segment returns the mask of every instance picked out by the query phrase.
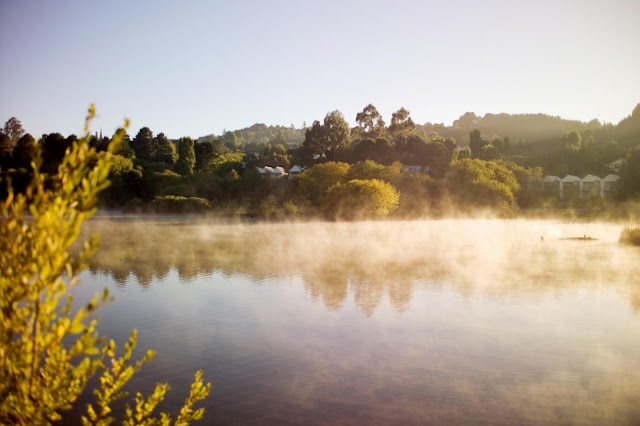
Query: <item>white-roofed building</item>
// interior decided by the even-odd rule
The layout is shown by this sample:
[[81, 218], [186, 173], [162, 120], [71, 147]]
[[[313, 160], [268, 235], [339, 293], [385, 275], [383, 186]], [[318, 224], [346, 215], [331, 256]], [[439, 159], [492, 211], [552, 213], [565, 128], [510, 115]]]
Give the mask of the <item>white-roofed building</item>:
[[275, 178], [279, 178], [283, 177], [286, 173], [283, 167], [277, 166], [278, 167], [273, 167], [271, 171], [271, 177]]
[[278, 166], [279, 167], [272, 167], [266, 166], [264, 167], [257, 167], [257, 170], [259, 174], [263, 177], [276, 178], [280, 178], [284, 176], [286, 174], [283, 168]]
[[560, 198], [574, 198], [580, 197], [581, 181], [579, 177], [572, 175], [567, 175], [561, 179], [560, 186]]
[[549, 196], [553, 195], [557, 197], [560, 195], [560, 188], [561, 178], [557, 176], [547, 175], [543, 180], [543, 184], [545, 195]]
[[419, 174], [423, 172], [423, 167], [422, 167], [418, 165], [402, 165], [401, 172], [407, 174], [411, 175], [415, 175]]
[[620, 176], [613, 174], [609, 174], [603, 179], [597, 176], [588, 174], [582, 179], [573, 175], [568, 175], [561, 179], [558, 176], [548, 175], [543, 179], [544, 189], [547, 196], [555, 194], [559, 194], [561, 199], [575, 198], [586, 199], [593, 197], [603, 197], [610, 196], [618, 190]]
[[297, 176], [304, 172], [304, 168], [300, 166], [296, 165], [295, 165], [289, 170], [288, 175], [289, 180], [291, 180], [295, 178]]
[[602, 180], [598, 176], [592, 175], [586, 175], [581, 181], [581, 188], [580, 197], [583, 199], [594, 197], [602, 196], [601, 192], [602, 190]]
[[618, 159], [608, 164], [607, 163], [607, 168], [612, 171], [616, 173], [618, 173], [621, 171], [622, 167], [626, 162], [626, 160], [622, 158], [618, 158]]
[[620, 178], [618, 175], [613, 174], [609, 174], [604, 178], [602, 180], [602, 195], [605, 197], [610, 196], [617, 192]]

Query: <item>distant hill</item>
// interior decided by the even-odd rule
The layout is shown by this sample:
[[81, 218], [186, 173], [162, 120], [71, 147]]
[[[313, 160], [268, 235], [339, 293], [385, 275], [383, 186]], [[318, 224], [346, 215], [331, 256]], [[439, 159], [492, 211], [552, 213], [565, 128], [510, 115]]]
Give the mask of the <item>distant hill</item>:
[[452, 137], [457, 141], [458, 145], [466, 146], [469, 142], [469, 133], [474, 129], [478, 129], [485, 140], [491, 141], [496, 138], [503, 138], [508, 137], [512, 143], [519, 142], [526, 144], [559, 139], [565, 132], [572, 130], [583, 131], [589, 129], [596, 129], [602, 127], [601, 123], [596, 120], [587, 123], [575, 120], [568, 120], [560, 117], [543, 114], [512, 114], [502, 113], [496, 114], [488, 113], [483, 116], [477, 116], [473, 113], [466, 113], [450, 126], [427, 123], [416, 127], [427, 133], [434, 132], [445, 138]]
[[[427, 123], [415, 126], [417, 131], [426, 135], [434, 132], [445, 138], [453, 137], [459, 146], [468, 146], [470, 131], [478, 128], [484, 140], [491, 141], [496, 138], [509, 138], [512, 144], [524, 145], [536, 150], [557, 144], [564, 133], [574, 130], [593, 137], [597, 142], [608, 142], [614, 140], [627, 147], [640, 143], [640, 103], [629, 116], [616, 125], [609, 123], [603, 124], [595, 119], [588, 122], [566, 119], [541, 113], [531, 114], [488, 113], [483, 116], [478, 116], [472, 112], [465, 113], [449, 127], [442, 124]], [[274, 145], [281, 143], [289, 147], [300, 145], [304, 140], [306, 130], [282, 126], [271, 126], [261, 123], [257, 123], [249, 127], [229, 132], [220, 136], [210, 135], [198, 138], [198, 143], [205, 140], [224, 139], [227, 143], [231, 133], [235, 134], [235, 145], [244, 147], [262, 145], [268, 142]]]
[[629, 116], [622, 120], [615, 128], [615, 140], [624, 146], [630, 146], [640, 144], [640, 104], [638, 104]]
[[305, 129], [297, 129], [292, 127], [278, 126], [268, 126], [262, 123], [257, 123], [249, 127], [225, 133], [219, 136], [211, 135], [201, 137], [196, 140], [199, 142], [220, 138], [228, 142], [229, 133], [235, 134], [236, 141], [236, 145], [244, 147], [248, 145], [263, 145], [270, 142], [272, 145], [283, 144], [286, 146], [293, 146], [302, 144], [305, 136]]

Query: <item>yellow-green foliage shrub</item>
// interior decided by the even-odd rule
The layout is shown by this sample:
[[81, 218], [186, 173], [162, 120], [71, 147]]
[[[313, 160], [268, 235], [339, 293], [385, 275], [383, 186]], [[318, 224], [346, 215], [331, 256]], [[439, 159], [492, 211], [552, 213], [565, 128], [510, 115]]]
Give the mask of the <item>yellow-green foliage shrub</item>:
[[342, 219], [355, 219], [385, 216], [397, 208], [400, 195], [393, 185], [378, 179], [353, 179], [344, 184], [335, 186], [330, 192], [325, 207], [326, 216]]
[[349, 164], [340, 162], [329, 162], [318, 164], [306, 170], [298, 177], [299, 193], [311, 202], [314, 206], [321, 206], [324, 198], [334, 186], [343, 183], [350, 168]]
[[516, 202], [515, 195], [521, 189], [516, 177], [512, 171], [499, 162], [487, 161], [476, 159], [465, 159], [458, 162], [451, 167], [446, 179], [446, 186], [454, 206], [465, 212], [469, 213], [475, 209], [489, 209], [503, 216], [511, 216], [517, 211], [518, 207]]
[[[132, 362], [131, 354], [136, 342], [136, 333], [133, 329], [123, 356], [117, 356], [115, 343], [100, 336], [96, 329], [97, 321], [91, 313], [108, 299], [108, 292], [95, 296], [88, 305], [72, 310], [71, 287], [77, 285], [77, 275], [84, 267], [84, 262], [95, 249], [95, 238], [85, 242], [80, 254], [74, 257], [70, 254], [70, 247], [78, 237], [82, 223], [94, 214], [98, 193], [107, 186], [111, 159], [125, 133], [124, 128], [118, 131], [106, 153], [96, 156], [94, 149], [89, 146], [89, 121], [95, 113], [92, 106], [85, 127], [85, 136], [69, 148], [56, 174], [48, 176], [39, 171], [40, 153], [36, 153], [33, 178], [24, 193], [16, 194], [8, 185], [8, 196], [0, 205], [0, 356], [0, 424], [33, 425], [48, 424], [60, 420], [64, 411], [71, 408], [93, 375], [100, 374], [100, 387], [94, 391], [96, 402], [88, 406], [82, 422], [87, 425], [103, 425], [113, 423], [111, 404], [127, 395], [122, 388], [137, 370], [153, 357], [153, 351], [148, 351], [141, 360]], [[149, 398], [136, 394], [134, 407], [126, 406], [122, 424], [169, 424], [172, 418], [164, 412], [154, 419], [152, 413], [169, 388], [167, 384], [158, 384]], [[202, 417], [203, 409], [193, 409], [194, 403], [206, 397], [210, 390], [210, 384], [202, 384], [202, 374], [199, 370], [192, 385], [190, 394], [174, 423], [182, 425]]]

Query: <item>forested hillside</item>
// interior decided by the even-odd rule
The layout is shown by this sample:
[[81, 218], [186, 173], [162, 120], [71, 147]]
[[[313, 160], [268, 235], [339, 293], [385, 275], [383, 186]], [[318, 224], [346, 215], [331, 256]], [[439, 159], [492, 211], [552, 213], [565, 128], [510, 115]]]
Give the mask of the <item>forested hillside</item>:
[[305, 129], [297, 129], [293, 127], [277, 126], [268, 126], [261, 123], [257, 123], [247, 128], [233, 131], [225, 131], [219, 136], [212, 134], [198, 138], [196, 142], [223, 140], [226, 146], [230, 149], [247, 149], [247, 147], [256, 147], [269, 143], [272, 145], [282, 144], [286, 146], [291, 146], [300, 145], [304, 139]]
[[417, 127], [427, 133], [435, 132], [445, 137], [453, 137], [462, 144], [469, 144], [469, 134], [472, 130], [477, 129], [490, 140], [507, 137], [513, 142], [525, 144], [532, 144], [552, 140], [566, 132], [572, 130], [583, 131], [590, 127], [597, 128], [602, 125], [596, 120], [588, 123], [572, 120], [568, 120], [543, 114], [508, 114], [504, 113], [494, 114], [489, 113], [482, 116], [478, 116], [472, 112], [466, 112], [450, 126], [428, 123]]

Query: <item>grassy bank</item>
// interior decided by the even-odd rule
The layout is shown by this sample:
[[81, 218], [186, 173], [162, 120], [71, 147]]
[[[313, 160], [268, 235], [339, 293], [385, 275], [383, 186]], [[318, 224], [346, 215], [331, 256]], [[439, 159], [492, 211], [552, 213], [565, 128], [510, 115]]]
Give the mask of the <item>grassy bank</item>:
[[635, 227], [626, 227], [621, 231], [619, 242], [625, 244], [629, 244], [637, 246], [640, 246], [640, 225]]

